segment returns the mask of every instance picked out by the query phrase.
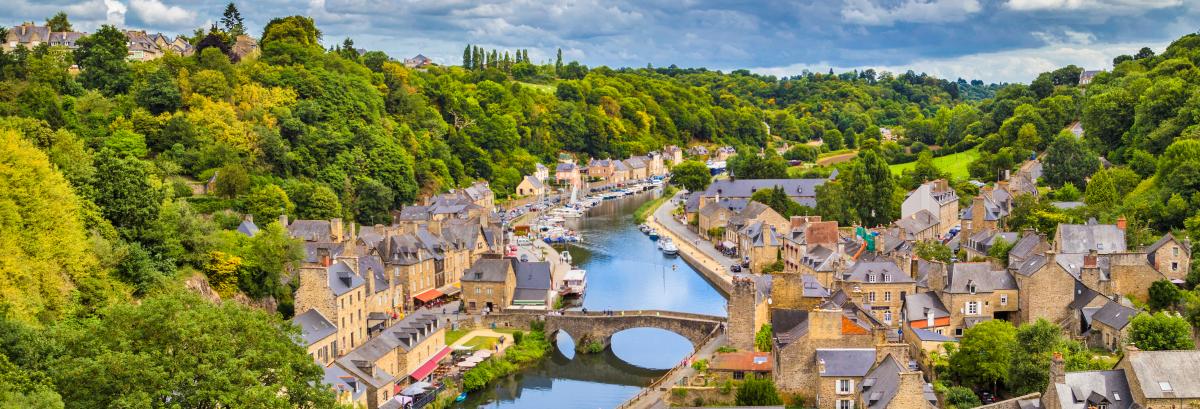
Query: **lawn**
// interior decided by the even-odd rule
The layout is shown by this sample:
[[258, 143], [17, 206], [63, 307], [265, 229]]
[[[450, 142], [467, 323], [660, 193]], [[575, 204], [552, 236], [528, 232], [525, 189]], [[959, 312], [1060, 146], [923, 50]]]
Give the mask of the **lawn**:
[[448, 346], [449, 345], [460, 339], [471, 331], [468, 329], [461, 329], [459, 330], [447, 330], [445, 342]]
[[555, 94], [556, 90], [556, 86], [548, 84], [538, 84], [526, 82], [520, 82], [520, 84], [536, 89], [539, 91], [551, 94]]
[[[935, 158], [933, 160], [934, 165], [944, 172], [949, 173], [953, 178], [960, 179], [964, 179], [969, 178], [968, 165], [980, 156], [977, 147], [970, 150], [949, 155]], [[905, 170], [914, 168], [916, 163], [914, 162], [890, 165], [891, 172], [895, 175], [899, 175]]]
[[498, 337], [479, 336], [475, 336], [462, 345], [477, 350], [490, 350], [498, 341]]

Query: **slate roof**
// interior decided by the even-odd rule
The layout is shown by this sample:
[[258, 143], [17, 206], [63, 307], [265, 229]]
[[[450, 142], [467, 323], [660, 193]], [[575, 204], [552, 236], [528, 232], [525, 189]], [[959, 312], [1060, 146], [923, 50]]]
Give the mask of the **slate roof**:
[[1180, 247], [1182, 247], [1184, 252], [1190, 254], [1191, 250], [1186, 244], [1175, 239], [1172, 233], [1168, 232], [1158, 240], [1147, 248], [1146, 251], [1148, 253], [1152, 253], [1156, 251], [1164, 245], [1172, 241], [1180, 242]]
[[729, 219], [728, 224], [731, 226], [744, 226], [748, 220], [756, 218], [766, 212], [773, 210], [765, 204], [751, 200], [740, 210], [738, 211]]
[[821, 298], [826, 298], [830, 296], [830, 291], [821, 285], [815, 277], [809, 274], [804, 274], [800, 276], [802, 284], [802, 297]]
[[926, 292], [908, 295], [905, 299], [903, 304], [905, 319], [909, 321], [922, 321], [927, 319], [931, 313], [935, 319], [951, 316], [948, 310], [943, 304], [936, 292]]
[[404, 206], [397, 212], [396, 217], [397, 221], [426, 221], [431, 219], [433, 206], [426, 206], [412, 205], [410, 206]]
[[390, 285], [385, 267], [381, 258], [376, 255], [363, 255], [358, 257], [358, 261], [359, 273], [366, 279], [374, 280], [374, 289], [375, 293], [383, 292], [389, 289]]
[[1016, 260], [1026, 260], [1035, 253], [1043, 238], [1038, 234], [1029, 231], [1018, 240], [1013, 245], [1009, 252], [1010, 264], [1010, 268], [1017, 267]]
[[785, 346], [800, 339], [807, 334], [808, 326], [808, 311], [800, 309], [773, 309], [771, 316], [772, 331], [775, 339], [781, 346]]
[[942, 334], [936, 333], [936, 332], [920, 328], [916, 328], [909, 327], [916, 337], [922, 341], [937, 342], [958, 342], [958, 339]]
[[[712, 217], [722, 208], [729, 210], [734, 213], [740, 212], [744, 208], [751, 202], [747, 199], [731, 199], [722, 197], [719, 201], [711, 201], [704, 207], [699, 212], [706, 217]], [[697, 197], [697, 205], [699, 199]]]
[[1056, 239], [1060, 242], [1054, 243], [1061, 253], [1086, 253], [1090, 250], [1095, 250], [1101, 254], [1106, 254], [1125, 251], [1126, 247], [1125, 231], [1109, 224], [1096, 224], [1089, 222], [1089, 224], [1059, 224]]
[[517, 290], [526, 289], [545, 290], [552, 288], [552, 284], [550, 263], [545, 261], [537, 262], [529, 262], [513, 261], [516, 278], [516, 286]]
[[872, 348], [839, 348], [835, 349], [817, 349], [815, 355], [818, 363], [824, 362], [824, 371], [818, 376], [829, 377], [861, 377], [866, 375], [874, 364], [876, 357], [876, 350]]
[[767, 224], [762, 221], [756, 221], [743, 228], [739, 233], [749, 237], [752, 247], [777, 247], [782, 245], [778, 234], [774, 231], [774, 227]]
[[315, 263], [321, 262], [321, 255], [327, 253], [331, 258], [336, 258], [344, 252], [345, 248], [345, 243], [313, 242], [304, 242], [305, 254], [304, 262]]
[[301, 314], [297, 315], [292, 319], [292, 323], [300, 327], [303, 341], [305, 346], [310, 346], [336, 333], [337, 329], [327, 318], [316, 309], [311, 309]]
[[351, 396], [353, 401], [359, 400], [366, 391], [367, 388], [358, 381], [358, 378], [352, 375], [338, 365], [331, 365], [323, 368], [323, 383], [335, 391], [335, 394], [339, 394], [345, 391], [351, 391]]
[[[1080, 276], [1087, 254], [1079, 253], [1071, 253], [1069, 254], [1060, 254], [1056, 255], [1055, 260], [1062, 268], [1078, 279]], [[1102, 254], [1097, 256], [1097, 266], [1100, 270], [1102, 279], [1108, 279], [1111, 275], [1111, 256]]]
[[[437, 317], [431, 314], [412, 314], [386, 328], [377, 336], [368, 340], [337, 361], [345, 370], [372, 384], [376, 387], [383, 387], [396, 378], [375, 363], [389, 353], [397, 349], [409, 351], [442, 329], [441, 324]], [[372, 376], [364, 370], [363, 365], [374, 365], [375, 376]]]
[[510, 270], [511, 262], [505, 259], [480, 259], [463, 273], [462, 281], [485, 282], [505, 282], [508, 277], [508, 271]]
[[556, 172], [573, 172], [576, 168], [575, 164], [569, 163], [559, 163], [556, 167]]
[[[1200, 398], [1200, 376], [1196, 375], [1200, 367], [1200, 351], [1194, 350], [1176, 350], [1172, 351], [1145, 351], [1127, 352], [1123, 359], [1128, 359], [1134, 376], [1142, 387], [1145, 396], [1152, 399], [1163, 398], [1172, 398], [1191, 399]], [[1161, 382], [1168, 382], [1170, 390], [1165, 390], [1160, 386]]]
[[632, 169], [643, 168], [647, 167], [647, 165], [642, 157], [637, 156], [633, 156], [626, 160], [625, 159], [625, 164]]
[[537, 178], [531, 175], [524, 176], [524, 181], [529, 183], [533, 189], [544, 189], [544, 186], [541, 181]]
[[[885, 259], [882, 261], [870, 261], [860, 260], [853, 265], [846, 271], [842, 273], [842, 281], [861, 283], [911, 283], [916, 282], [911, 277], [903, 272], [895, 262], [889, 259]], [[874, 276], [874, 280], [870, 279]]]
[[1125, 373], [1120, 370], [1107, 370], [1101, 371], [1069, 372], [1065, 374], [1065, 383], [1055, 383], [1053, 387], [1063, 409], [1085, 409], [1100, 403], [1102, 399], [1106, 400], [1109, 409], [1124, 409], [1136, 407], [1129, 386]]
[[947, 273], [947, 281], [945, 291], [949, 293], [970, 293], [970, 286], [975, 286], [975, 293], [989, 293], [999, 290], [1017, 290], [1015, 279], [1006, 271], [1000, 270], [992, 270], [989, 262], [971, 262], [969, 263], [959, 263], [951, 264]]
[[908, 217], [902, 218], [894, 223], [908, 234], [908, 239], [912, 239], [916, 235], [939, 224], [938, 217], [926, 209], [922, 209]]
[[1046, 263], [1046, 257], [1042, 254], [1037, 254], [1030, 257], [1019, 265], [1017, 268], [1017, 273], [1027, 277], [1031, 276], [1042, 268]]
[[237, 232], [249, 237], [255, 236], [260, 230], [257, 225], [253, 222], [249, 220], [243, 220], [239, 225], [236, 230]]
[[1086, 203], [1079, 201], [1055, 201], [1050, 203], [1050, 205], [1058, 209], [1064, 210], [1068, 210], [1083, 207]]
[[859, 390], [862, 400], [867, 402], [866, 407], [870, 409], [886, 409], [897, 393], [900, 383], [900, 372], [905, 369], [893, 356], [889, 355], [864, 377], [863, 381], [859, 383]]
[[809, 247], [805, 255], [801, 257], [800, 262], [816, 271], [822, 272], [827, 271], [834, 271], [834, 264], [838, 258], [833, 250], [823, 245], [814, 245]]
[[1102, 323], [1114, 329], [1120, 330], [1126, 327], [1132, 318], [1138, 314], [1141, 310], [1125, 306], [1118, 302], [1109, 299], [1101, 308], [1092, 315], [1093, 321]]
[[816, 207], [816, 187], [825, 183], [827, 179], [725, 179], [713, 181], [704, 192], [704, 196], [711, 197], [718, 195], [718, 191], [721, 197], [749, 198], [756, 190], [771, 189], [777, 186], [781, 187], [790, 198], [800, 204], [811, 207]]
[[328, 280], [328, 286], [335, 296], [339, 296], [365, 285], [365, 280], [352, 270], [351, 267], [344, 261], [340, 260], [335, 262], [327, 268]]
[[307, 241], [330, 241], [333, 235], [330, 220], [295, 220], [288, 225], [287, 228], [291, 237], [301, 239]]
[[687, 194], [685, 202], [685, 212], [690, 213], [695, 213], [699, 211], [699, 203], [701, 194], [698, 192], [692, 192]]
[[1069, 304], [1069, 308], [1074, 309], [1082, 309], [1092, 302], [1096, 297], [1101, 296], [1100, 294], [1088, 287], [1077, 279], [1075, 282], [1075, 289], [1073, 301]]

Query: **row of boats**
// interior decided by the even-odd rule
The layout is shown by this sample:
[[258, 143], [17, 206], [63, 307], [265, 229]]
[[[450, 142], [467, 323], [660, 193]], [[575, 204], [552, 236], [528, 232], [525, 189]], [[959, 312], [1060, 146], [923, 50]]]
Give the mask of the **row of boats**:
[[677, 246], [670, 237], [662, 237], [656, 229], [645, 224], [639, 225], [639, 230], [648, 236], [653, 241], [657, 242], [657, 246], [659, 250], [668, 255], [674, 255], [678, 254], [678, 248]]

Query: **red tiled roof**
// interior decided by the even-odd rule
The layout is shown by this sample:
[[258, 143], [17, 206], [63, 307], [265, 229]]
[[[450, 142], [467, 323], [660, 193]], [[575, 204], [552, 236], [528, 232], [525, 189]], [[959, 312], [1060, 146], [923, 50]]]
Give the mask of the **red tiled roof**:
[[773, 371], [773, 364], [770, 353], [764, 352], [733, 352], [731, 353], [719, 353], [715, 355], [709, 369], [721, 371]]

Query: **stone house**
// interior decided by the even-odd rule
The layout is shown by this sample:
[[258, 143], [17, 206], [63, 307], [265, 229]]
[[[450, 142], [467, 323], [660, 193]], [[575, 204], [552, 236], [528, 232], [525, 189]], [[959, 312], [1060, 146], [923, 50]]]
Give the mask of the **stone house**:
[[1083, 334], [1089, 347], [1108, 350], [1114, 352], [1122, 350], [1128, 338], [1131, 319], [1142, 312], [1140, 310], [1110, 299], [1104, 299], [1103, 307], [1084, 307], [1084, 318], [1088, 328]]
[[683, 149], [677, 146], [673, 145], [669, 145], [664, 148], [663, 153], [666, 161], [672, 165], [677, 165], [683, 161]]
[[630, 169], [624, 161], [614, 159], [612, 160], [613, 170], [609, 178], [609, 183], [613, 185], [622, 185], [631, 178], [630, 173]]
[[876, 362], [876, 348], [822, 348], [816, 350], [817, 370], [819, 381], [815, 398], [817, 408], [824, 409], [852, 408], [859, 398], [859, 388], [863, 379], [869, 372]]
[[848, 407], [844, 406], [837, 409], [849, 409], [854, 407], [868, 409], [899, 408], [930, 409], [937, 408], [937, 398], [932, 389], [924, 380], [922, 372], [909, 367], [906, 357], [899, 357], [890, 354], [885, 357], [868, 373], [864, 377], [858, 388], [858, 405]]
[[1178, 240], [1169, 232], [1146, 249], [1147, 258], [1150, 265], [1173, 282], [1181, 283], [1186, 281], [1186, 277], [1190, 269], [1190, 239]]
[[1074, 300], [1076, 277], [1066, 270], [1056, 259], [1058, 255], [1052, 250], [1048, 250], [1042, 254], [1031, 256], [1018, 266], [1013, 275], [1016, 279], [1019, 293], [1018, 304], [1017, 324], [1032, 322], [1042, 318], [1065, 328], [1072, 318], [1072, 311], [1069, 307]]
[[734, 244], [739, 250], [740, 256], [749, 257], [748, 253], [740, 252], [743, 248], [741, 235], [743, 229], [758, 222], [763, 222], [761, 228], [778, 233], [785, 231], [789, 228], [790, 222], [770, 207], [760, 202], [749, 201], [746, 205], [729, 217], [725, 225], [725, 233], [724, 240]]
[[334, 345], [337, 338], [337, 328], [316, 309], [311, 309], [297, 315], [291, 320], [293, 324], [301, 328], [301, 339], [309, 355], [317, 362], [323, 366], [328, 366], [338, 356]]
[[828, 302], [812, 310], [772, 309], [771, 318], [774, 345], [772, 349], [776, 366], [775, 380], [781, 390], [800, 394], [812, 399], [820, 383], [816, 350], [823, 348], [871, 348], [884, 342], [886, 329], [884, 325], [849, 300], [845, 293], [839, 292], [832, 296]]
[[902, 317], [902, 328], [920, 330], [944, 336], [951, 336], [955, 332], [950, 328], [951, 314], [949, 310], [944, 304], [938, 292], [934, 291], [928, 291], [907, 296], [903, 302]]
[[708, 240], [723, 240], [725, 236], [714, 237], [710, 237], [709, 231], [716, 228], [723, 228], [727, 227], [729, 220], [735, 215], [748, 205], [749, 201], [745, 199], [727, 199], [725, 200], [711, 202], [700, 208], [697, 219], [698, 223], [698, 233], [701, 238]]
[[708, 368], [708, 372], [719, 383], [728, 380], [742, 380], [748, 377], [768, 378], [772, 375], [774, 366], [769, 352], [738, 351], [738, 352], [719, 353], [715, 354]]
[[1200, 406], [1200, 378], [1195, 375], [1200, 372], [1200, 351], [1192, 350], [1157, 351], [1143, 351], [1131, 346], [1126, 346], [1124, 355], [1114, 368], [1123, 372], [1128, 381], [1130, 395], [1137, 404], [1146, 409], [1189, 408]]
[[51, 32], [49, 26], [39, 26], [31, 22], [25, 22], [20, 25], [14, 26], [9, 29], [4, 44], [4, 51], [11, 52], [19, 46], [24, 46], [29, 49], [32, 49], [40, 44], [50, 42]]
[[465, 304], [466, 311], [473, 314], [486, 311], [493, 312], [501, 312], [508, 308], [513, 299], [516, 285], [515, 271], [510, 260], [504, 259], [480, 259], [462, 275], [462, 299]]
[[399, 289], [399, 296], [403, 300], [404, 310], [411, 310], [415, 308], [417, 302], [425, 303], [435, 299], [441, 295], [436, 293], [436, 281], [437, 261], [434, 254], [421, 241], [415, 233], [401, 233], [387, 236], [379, 241], [376, 252], [385, 263], [385, 268], [389, 270]]
[[908, 194], [901, 206], [901, 219], [909, 219], [923, 210], [932, 215], [938, 228], [934, 238], [945, 236], [955, 226], [959, 225], [959, 207], [957, 194], [944, 178], [933, 181], [926, 182]]
[[1013, 196], [1005, 189], [986, 186], [980, 189], [980, 193], [974, 198], [970, 206], [964, 209], [960, 218], [962, 227], [962, 234], [970, 235], [984, 229], [1001, 230], [1011, 210]]
[[559, 186], [572, 187], [578, 188], [583, 184], [579, 167], [572, 163], [559, 163], [556, 168], [555, 175], [555, 181]]
[[816, 187], [825, 183], [829, 179], [818, 178], [814, 179], [730, 179], [714, 180], [702, 193], [699, 200], [699, 208], [703, 209], [710, 202], [725, 199], [750, 199], [756, 191], [766, 189], [781, 188], [787, 196], [795, 202], [801, 205], [815, 208], [817, 204], [816, 199]]
[[629, 170], [628, 180], [642, 180], [649, 177], [648, 166], [643, 157], [636, 156], [632, 156], [624, 161], [626, 166]]
[[[1178, 268], [1180, 264], [1190, 265], [1190, 254], [1174, 241], [1173, 237], [1164, 236], [1156, 245], [1145, 249], [1128, 249], [1125, 240], [1125, 218], [1118, 218], [1116, 225], [1098, 224], [1094, 220], [1084, 224], [1061, 224], [1056, 231], [1055, 247], [1060, 253], [1058, 259], [1065, 269], [1090, 288], [1110, 298], [1129, 295], [1139, 300], [1147, 300], [1150, 285], [1156, 281], [1177, 279], [1156, 267], [1155, 257], [1162, 261], [1166, 271], [1177, 277], [1186, 277], [1186, 272], [1169, 270], [1173, 266]], [[1178, 246], [1180, 250], [1177, 256], [1172, 250]], [[1150, 255], [1151, 248], [1156, 255]]]
[[782, 244], [781, 236], [775, 226], [761, 220], [757, 220], [748, 224], [737, 232], [738, 253], [750, 260], [749, 268], [751, 272], [763, 272], [764, 268], [770, 266], [779, 260], [779, 256]]
[[710, 159], [717, 161], [726, 161], [732, 156], [737, 154], [736, 150], [731, 146], [722, 146], [717, 148], [713, 153], [713, 157]]
[[150, 61], [162, 57], [163, 52], [149, 35], [144, 31], [138, 31], [126, 30], [127, 43], [128, 53], [126, 59], [130, 61]]
[[[1135, 392], [1131, 389], [1127, 371], [1119, 369], [1098, 371], [1066, 372], [1063, 358], [1060, 353], [1055, 353], [1051, 360], [1049, 381], [1045, 391], [1040, 397], [1040, 409], [1085, 409], [1096, 408], [1117, 409], [1150, 408], [1146, 406], [1137, 406]], [[1026, 399], [1027, 405], [1039, 403], [1036, 399]]]
[[299, 286], [294, 295], [295, 311], [302, 314], [312, 309], [318, 310], [322, 316], [327, 317], [337, 329], [331, 348], [334, 355], [340, 356], [360, 345], [368, 338], [366, 312], [368, 302], [366, 281], [356, 273], [344, 259], [335, 261], [326, 258], [324, 266], [302, 266], [299, 270]]
[[728, 320], [727, 331], [729, 338], [729, 345], [741, 350], [755, 350], [756, 335], [762, 326], [769, 322], [770, 310], [769, 300], [773, 285], [772, 275], [744, 275], [732, 278], [732, 286], [727, 303]]
[[1007, 243], [1012, 244], [1016, 243], [1019, 237], [1018, 233], [1012, 232], [1001, 232], [991, 228], [985, 228], [967, 236], [960, 243], [960, 248], [965, 251], [968, 260], [972, 260], [976, 258], [987, 258], [992, 248], [1001, 240]]
[[993, 270], [989, 262], [960, 262], [948, 266], [944, 280], [940, 275], [934, 274], [929, 279], [930, 288], [941, 288], [938, 294], [950, 315], [948, 325], [944, 328], [945, 334], [960, 337], [965, 330], [981, 322], [993, 319], [1014, 320], [1019, 302], [1019, 291], [1015, 280], [1011, 274], [1004, 270]]
[[516, 280], [512, 304], [528, 307], [541, 307], [546, 308], [553, 306], [554, 300], [551, 266], [549, 262], [521, 262], [514, 259], [512, 262], [514, 266], [514, 275]]
[[366, 408], [368, 406], [367, 391], [367, 386], [356, 377], [343, 369], [339, 365], [333, 364], [331, 365], [323, 365], [323, 375], [322, 383], [330, 388], [333, 393], [338, 404], [354, 407]]
[[893, 223], [904, 233], [904, 240], [911, 241], [939, 240], [940, 231], [938, 218], [935, 214], [923, 209], [921, 209], [912, 214], [897, 220]]
[[430, 314], [418, 314], [407, 317], [390, 326], [379, 336], [372, 339], [336, 361], [337, 365], [367, 385], [367, 408], [378, 408], [395, 396], [398, 390], [414, 382], [427, 380], [439, 361], [449, 354], [449, 349], [445, 343], [445, 329], [436, 317]]
[[662, 154], [656, 151], [653, 151], [642, 157], [643, 161], [646, 163], [647, 169], [647, 177], [660, 177], [665, 176], [667, 172], [667, 168], [664, 162], [664, 159]]
[[934, 364], [932, 358], [934, 354], [940, 354], [945, 355], [948, 350], [946, 344], [958, 344], [958, 339], [947, 335], [920, 328], [914, 328], [908, 325], [903, 325], [901, 336], [904, 342], [910, 346], [910, 354], [922, 369], [929, 370]]
[[587, 166], [587, 176], [591, 179], [608, 181], [613, 174], [613, 160], [607, 159], [591, 159]]
[[541, 197], [547, 195], [547, 189], [539, 179], [531, 175], [526, 175], [520, 183], [516, 187], [515, 192], [518, 197]]
[[903, 301], [907, 295], [915, 293], [915, 279], [904, 273], [894, 261], [885, 259], [878, 261], [858, 260], [850, 268], [836, 275], [834, 286], [844, 292], [886, 326], [894, 328], [899, 326], [901, 320], [901, 310]]
[[402, 291], [394, 285], [381, 258], [376, 254], [365, 254], [371, 251], [364, 247], [361, 252], [356, 258], [357, 272], [366, 282], [367, 303], [365, 308], [367, 313], [366, 322], [368, 329], [368, 336], [373, 337], [386, 326], [403, 311], [403, 304]]
[[410, 68], [424, 68], [434, 64], [431, 59], [421, 54], [418, 54], [413, 57], [404, 59], [403, 62], [404, 66]]
[[821, 284], [815, 276], [809, 274], [787, 273], [772, 273], [771, 300], [772, 298], [772, 308], [810, 310], [824, 303], [832, 294], [825, 286]]
[[545, 183], [549, 178], [549, 171], [546, 166], [539, 162], [535, 164], [535, 170], [533, 176], [538, 179], [539, 182]]
[[1025, 261], [1033, 256], [1041, 254], [1050, 249], [1050, 245], [1043, 236], [1032, 229], [1025, 229], [1020, 234], [1020, 238], [1013, 245], [1009, 251], [1008, 256], [1008, 267], [1010, 271], [1014, 271]]

